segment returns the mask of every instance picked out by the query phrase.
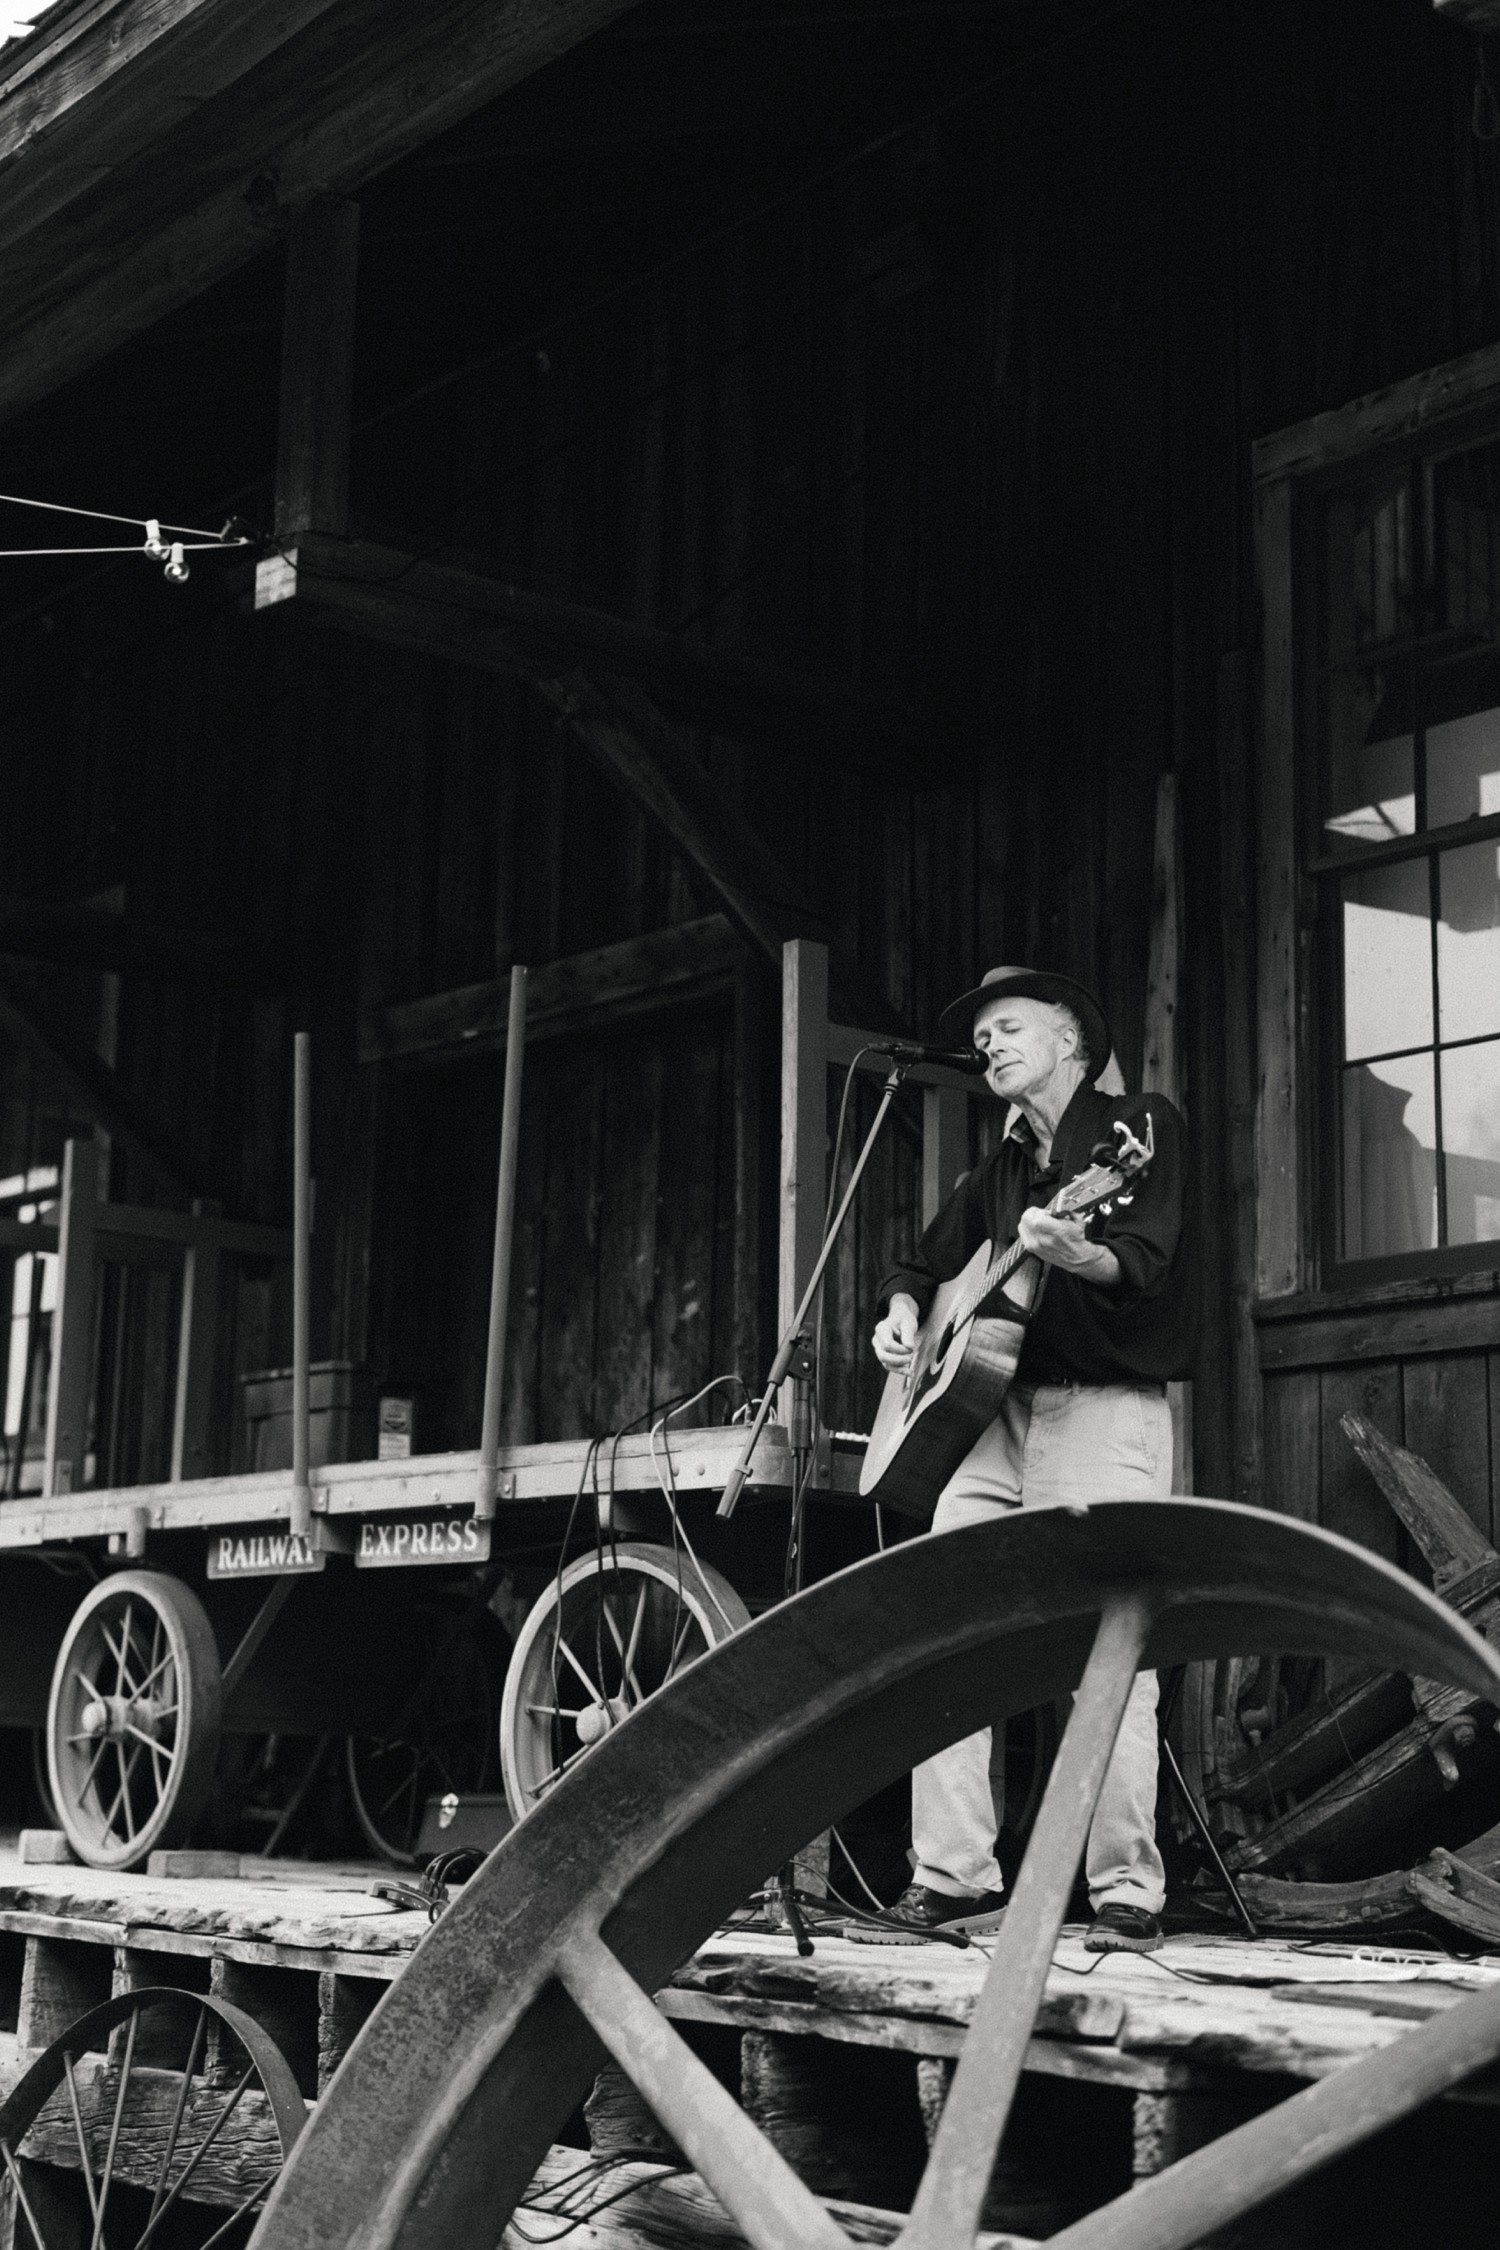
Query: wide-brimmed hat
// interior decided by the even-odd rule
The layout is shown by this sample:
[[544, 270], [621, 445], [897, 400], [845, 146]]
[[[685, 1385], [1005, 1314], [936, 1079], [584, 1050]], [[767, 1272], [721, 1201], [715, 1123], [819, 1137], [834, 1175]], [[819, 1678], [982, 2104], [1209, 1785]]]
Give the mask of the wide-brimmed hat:
[[1090, 1080], [1102, 1075], [1113, 1051], [1113, 1035], [1099, 1002], [1085, 987], [1068, 977], [1051, 972], [998, 965], [987, 971], [980, 984], [945, 1007], [939, 1019], [939, 1035], [946, 1040], [968, 1044], [978, 1008], [1006, 995], [1034, 998], [1064, 1005], [1078, 1018], [1088, 1052]]

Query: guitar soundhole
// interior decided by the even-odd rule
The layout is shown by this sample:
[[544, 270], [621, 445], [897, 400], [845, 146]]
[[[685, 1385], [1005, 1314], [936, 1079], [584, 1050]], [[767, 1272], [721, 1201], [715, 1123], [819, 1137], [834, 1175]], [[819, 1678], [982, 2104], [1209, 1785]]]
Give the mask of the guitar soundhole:
[[941, 1374], [946, 1356], [954, 1340], [954, 1328], [949, 1324], [942, 1333], [929, 1359], [917, 1372], [905, 1402], [905, 1414], [908, 1419], [917, 1411], [926, 1395], [934, 1385]]

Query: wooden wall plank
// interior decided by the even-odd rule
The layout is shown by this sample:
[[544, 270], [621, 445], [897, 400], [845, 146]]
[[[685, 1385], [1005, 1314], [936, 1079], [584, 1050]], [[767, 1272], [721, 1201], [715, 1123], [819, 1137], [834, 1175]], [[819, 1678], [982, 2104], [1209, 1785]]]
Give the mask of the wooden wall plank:
[[[611, 1430], [647, 1412], [652, 1404], [653, 1357], [652, 1342], [657, 1266], [657, 1231], [664, 1199], [678, 1191], [675, 1182], [661, 1170], [665, 1067], [663, 1032], [659, 1026], [644, 1044], [617, 1036], [604, 1044], [603, 1151], [598, 1248], [594, 1400], [595, 1427]], [[702, 1152], [694, 1152], [694, 1169], [706, 1170]], [[672, 1106], [679, 1092], [673, 1071]]]
[[1300, 1141], [1297, 859], [1291, 560], [1291, 488], [1283, 483], [1265, 488], [1257, 497], [1256, 532], [1257, 573], [1263, 617], [1260, 675], [1256, 845], [1258, 966], [1257, 1235], [1256, 1288], [1262, 1298], [1290, 1294], [1303, 1283], [1305, 1255]]
[[[659, 1402], [691, 1391], [722, 1369], [709, 1365], [714, 1335], [715, 1246], [721, 1117], [720, 1078], [725, 1027], [718, 1013], [686, 1017], [672, 1040], [666, 1064], [657, 1223], [650, 1367], [652, 1392]], [[689, 1420], [720, 1419], [723, 1407], [710, 1401]]]
[[1308, 1522], [1320, 1522], [1319, 1467], [1324, 1421], [1316, 1372], [1269, 1377], [1264, 1383], [1263, 1479], [1261, 1505]]
[[595, 1430], [597, 1280], [600, 1218], [607, 1153], [603, 1143], [604, 1067], [598, 1052], [586, 1049], [561, 1051], [549, 1091], [544, 1209], [542, 1316], [542, 1375], [539, 1388], [539, 1438], [548, 1439]]
[[1428, 1462], [1487, 1538], [1493, 1538], [1490, 1412], [1487, 1355], [1476, 1352], [1453, 1357], [1418, 1359], [1402, 1366], [1405, 1444]]

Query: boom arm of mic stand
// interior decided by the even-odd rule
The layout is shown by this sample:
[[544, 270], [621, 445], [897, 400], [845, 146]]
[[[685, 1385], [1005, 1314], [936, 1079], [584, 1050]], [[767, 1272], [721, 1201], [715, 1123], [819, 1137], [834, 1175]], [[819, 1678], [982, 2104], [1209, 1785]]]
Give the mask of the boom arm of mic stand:
[[778, 1346], [757, 1411], [739, 1459], [726, 1482], [716, 1513], [719, 1519], [731, 1518], [750, 1472], [753, 1455], [791, 1365], [797, 1339], [811, 1311], [828, 1264], [854, 1200], [858, 1185], [892, 1102], [910, 1065], [898, 1060], [892, 1064], [881, 1099], [837, 1211], [825, 1235], [814, 1269], [787, 1331]]

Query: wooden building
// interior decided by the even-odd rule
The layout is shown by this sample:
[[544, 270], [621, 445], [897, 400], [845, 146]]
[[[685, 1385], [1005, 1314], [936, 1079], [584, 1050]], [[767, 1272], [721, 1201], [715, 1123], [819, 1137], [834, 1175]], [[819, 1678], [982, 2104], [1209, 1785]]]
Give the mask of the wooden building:
[[[839, 1020], [929, 1032], [941, 1002], [996, 959], [1051, 963], [1093, 982], [1110, 1010], [1125, 1080], [1175, 1087], [1190, 1116], [1209, 1279], [1191, 1416], [1193, 1486], [1293, 1510], [1395, 1551], [1396, 1527], [1336, 1427], [1351, 1404], [1431, 1458], [1490, 1536], [1500, 1493], [1500, 911], [1500, 563], [1500, 121], [1480, 0], [1271, 0], [1206, 9], [1175, 0], [824, 0], [748, 9], [720, 0], [280, 0], [61, 1], [0, 54], [0, 483], [10, 495], [210, 530], [242, 518], [254, 548], [192, 555], [186, 585], [137, 555], [0, 560], [0, 1195], [12, 1214], [49, 1193], [69, 1131], [99, 1137], [113, 1194], [281, 1224], [289, 1212], [291, 1031], [316, 1037], [314, 1354], [417, 1397], [424, 1449], [473, 1444], [479, 1423], [506, 971], [534, 968], [507, 1436], [605, 1432], [729, 1370], [757, 1384], [775, 1332], [780, 956], [788, 937], [826, 942]], [[115, 1486], [168, 1474], [179, 1281], [135, 1264], [110, 1272], [98, 1325], [90, 1474]], [[922, 1201], [913, 1112], [883, 1146], [828, 1296], [823, 1390], [831, 1424], [867, 1426], [872, 1283]], [[225, 1271], [206, 1470], [248, 1459], [241, 1377], [289, 1358], [285, 1279], [257, 1262]], [[45, 1262], [11, 1261], [5, 1489], [34, 1485], [46, 1377]], [[138, 543], [142, 529], [5, 509], [5, 545]]]

